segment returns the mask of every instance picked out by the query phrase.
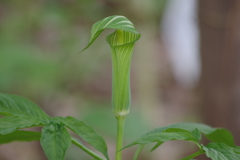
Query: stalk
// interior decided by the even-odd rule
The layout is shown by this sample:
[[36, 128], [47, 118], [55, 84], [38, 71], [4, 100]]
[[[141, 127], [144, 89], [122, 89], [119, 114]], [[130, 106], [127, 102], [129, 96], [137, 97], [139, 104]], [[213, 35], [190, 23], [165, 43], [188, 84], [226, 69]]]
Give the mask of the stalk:
[[104, 158], [95, 153], [86, 147], [75, 139], [73, 138], [71, 139], [73, 144], [74, 144], [80, 148], [88, 154], [97, 160], [108, 160]]
[[117, 131], [116, 154], [116, 160], [121, 160], [122, 158], [122, 151], [120, 151], [122, 148], [125, 119], [128, 113], [129, 113], [131, 100], [130, 83], [130, 69], [132, 52], [134, 45], [135, 40], [139, 38], [139, 35], [120, 30], [116, 30], [114, 33], [110, 34], [107, 38], [107, 42], [110, 44], [112, 53], [113, 78], [112, 79], [112, 108], [117, 120]]
[[128, 41], [124, 41], [124, 40], [130, 33], [120, 30], [116, 30], [116, 31], [108, 36], [107, 37], [107, 42], [110, 44], [112, 53], [112, 104], [112, 108], [114, 113], [116, 117], [120, 117], [125, 116], [129, 113], [131, 100], [130, 85], [130, 67], [131, 63], [132, 51], [135, 43], [125, 44]]
[[117, 132], [116, 155], [116, 160], [122, 160], [122, 151], [119, 151], [122, 149], [123, 137], [124, 126], [125, 120], [126, 115], [129, 113], [130, 109], [131, 96], [130, 89], [130, 67], [133, 48], [135, 43], [141, 36], [136, 30], [131, 22], [125, 17], [116, 15], [117, 16], [113, 16], [107, 17], [102, 20], [95, 23], [92, 28], [91, 33], [91, 37], [88, 44], [82, 51], [86, 50], [96, 39], [100, 35], [103, 30], [107, 28], [116, 29], [116, 31], [106, 37], [106, 39], [111, 48], [112, 54], [112, 66], [113, 70], [112, 91], [112, 107], [114, 114], [117, 119]]
[[180, 160], [189, 160], [198, 156], [204, 153], [205, 152], [201, 150], [199, 151], [194, 153]]
[[135, 153], [133, 160], [137, 160], [138, 157], [144, 146], [144, 144], [141, 145], [140, 144], [136, 152]]
[[[112, 57], [113, 75], [112, 82], [113, 86], [112, 87], [112, 103], [113, 111], [116, 117], [117, 121], [117, 131], [116, 152], [115, 159], [117, 160], [121, 160], [122, 158], [122, 151], [118, 151], [122, 149], [125, 118], [126, 116], [129, 112], [130, 103], [131, 99], [130, 90], [130, 67], [132, 51], [133, 45], [127, 46], [130, 50], [130, 51], [126, 50], [118, 46], [120, 46], [124, 44], [127, 42], [124, 43], [124, 39], [126, 38], [126, 32], [125, 32], [121, 30], [116, 30], [115, 32], [107, 37], [107, 41], [108, 41], [111, 47], [112, 53]], [[126, 46], [125, 44], [123, 47]]]
[[117, 118], [117, 135], [116, 150], [115, 160], [122, 160], [122, 151], [118, 151], [122, 149], [123, 139], [124, 128], [125, 120], [125, 116], [120, 116], [118, 117]]

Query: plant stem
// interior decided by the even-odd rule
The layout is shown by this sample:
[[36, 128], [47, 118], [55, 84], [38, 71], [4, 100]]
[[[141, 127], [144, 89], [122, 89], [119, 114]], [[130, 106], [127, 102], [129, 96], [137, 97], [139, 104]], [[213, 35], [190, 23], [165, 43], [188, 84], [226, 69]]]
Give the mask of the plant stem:
[[144, 144], [141, 145], [140, 144], [136, 152], [135, 153], [133, 160], [137, 160], [138, 157], [144, 146]]
[[205, 152], [203, 150], [199, 150], [199, 151], [192, 154], [180, 160], [189, 160], [193, 158], [198, 156], [199, 155], [203, 154]]
[[118, 151], [121, 149], [122, 149], [123, 139], [124, 126], [125, 122], [125, 117], [127, 116], [118, 116], [117, 119], [117, 136], [116, 151], [116, 155], [115, 160], [122, 160], [122, 151]]
[[95, 158], [97, 160], [107, 160], [107, 159], [100, 156], [92, 151], [86, 147], [80, 142], [73, 138], [71, 138], [73, 144], [74, 144], [80, 148], [91, 156]]

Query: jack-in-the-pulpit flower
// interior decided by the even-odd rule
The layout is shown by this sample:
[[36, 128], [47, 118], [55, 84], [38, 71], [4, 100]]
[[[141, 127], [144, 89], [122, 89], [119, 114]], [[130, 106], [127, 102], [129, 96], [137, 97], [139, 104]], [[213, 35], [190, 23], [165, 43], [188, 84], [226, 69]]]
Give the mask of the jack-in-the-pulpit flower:
[[88, 48], [100, 34], [104, 29], [109, 28], [116, 29], [116, 31], [106, 37], [107, 41], [111, 48], [112, 54], [113, 77], [112, 88], [112, 104], [114, 113], [116, 117], [122, 116], [126, 116], [129, 112], [130, 108], [131, 97], [130, 88], [130, 67], [133, 48], [136, 41], [140, 38], [140, 34], [135, 30], [134, 26], [126, 17], [122, 16], [111, 16], [95, 23], [92, 28], [90, 42], [84, 50]]

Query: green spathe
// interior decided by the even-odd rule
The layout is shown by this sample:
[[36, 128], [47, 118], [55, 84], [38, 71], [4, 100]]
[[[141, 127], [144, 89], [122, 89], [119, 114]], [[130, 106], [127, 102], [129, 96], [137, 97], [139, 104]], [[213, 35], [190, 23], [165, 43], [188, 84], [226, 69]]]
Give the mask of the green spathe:
[[130, 68], [132, 53], [134, 46], [135, 42], [140, 38], [140, 34], [136, 31], [133, 24], [126, 17], [115, 15], [117, 16], [112, 16], [105, 18], [102, 20], [97, 22], [93, 25], [91, 33], [91, 37], [87, 46], [83, 50], [83, 51], [89, 47], [100, 34], [104, 29], [109, 28], [116, 29], [116, 31], [111, 34], [107, 37], [107, 41], [111, 48], [112, 54], [113, 75], [112, 92], [112, 104], [114, 113], [116, 117], [125, 116], [129, 113], [129, 109], [131, 100], [130, 87]]
[[113, 76], [112, 95], [112, 102], [113, 110], [116, 116], [124, 116], [128, 114], [131, 100], [130, 87], [130, 67], [133, 48], [136, 40], [140, 38], [139, 34], [132, 33], [127, 31], [117, 30], [114, 33], [110, 34], [107, 38], [107, 42], [110, 44], [112, 53]]
[[[83, 50], [87, 49], [94, 41], [100, 34], [104, 29], [109, 28], [116, 29], [116, 31], [111, 34], [107, 37], [107, 41], [111, 47], [112, 55], [112, 70], [113, 74], [112, 79], [112, 105], [113, 111], [117, 119], [118, 124], [117, 133], [117, 138], [116, 151], [120, 150], [122, 148], [124, 124], [126, 115], [129, 113], [130, 107], [131, 98], [130, 89], [130, 67], [133, 48], [136, 41], [140, 38], [140, 34], [136, 31], [133, 24], [126, 17], [122, 16], [111, 16], [97, 22], [93, 25], [91, 33], [91, 37], [87, 46]], [[122, 160], [122, 155], [121, 151], [116, 153], [116, 160]]]

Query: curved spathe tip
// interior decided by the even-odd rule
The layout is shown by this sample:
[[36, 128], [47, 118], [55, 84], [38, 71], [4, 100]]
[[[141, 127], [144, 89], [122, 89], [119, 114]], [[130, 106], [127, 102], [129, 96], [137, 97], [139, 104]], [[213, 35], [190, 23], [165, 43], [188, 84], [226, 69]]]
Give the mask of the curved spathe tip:
[[118, 15], [113, 15], [115, 16], [110, 16], [103, 19], [95, 23], [92, 27], [91, 33], [91, 37], [88, 44], [80, 53], [81, 53], [85, 50], [91, 46], [91, 45], [101, 33], [102, 32], [106, 29], [109, 28], [118, 30], [115, 32], [113, 33], [108, 36], [107, 39], [110, 38], [112, 38], [112, 36], [115, 36], [117, 31], [119, 31], [123, 31], [126, 36], [131, 39], [128, 39], [125, 37], [124, 41], [126, 41], [126, 43], [121, 43], [116, 45], [107, 40], [109, 44], [115, 46], [122, 45], [135, 42], [136, 41], [140, 38], [140, 35], [136, 30], [134, 26], [131, 21], [126, 18], [126, 17]]

